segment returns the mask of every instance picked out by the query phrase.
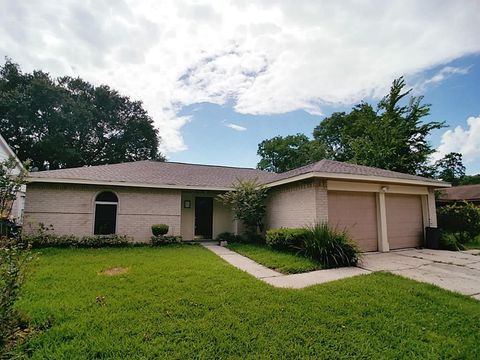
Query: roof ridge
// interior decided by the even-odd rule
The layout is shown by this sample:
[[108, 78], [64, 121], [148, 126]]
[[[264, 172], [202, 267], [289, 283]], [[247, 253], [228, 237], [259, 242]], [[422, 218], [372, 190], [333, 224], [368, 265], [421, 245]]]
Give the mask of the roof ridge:
[[159, 162], [171, 164], [177, 164], [193, 166], [217, 167], [224, 168], [242, 169], [247, 170], [259, 171], [265, 173], [272, 173], [267, 171], [255, 168], [249, 167], [243, 167], [227, 165], [206, 164], [190, 163], [175, 161], [166, 161], [164, 162], [156, 160], [147, 160], [145, 161], [155, 162]]

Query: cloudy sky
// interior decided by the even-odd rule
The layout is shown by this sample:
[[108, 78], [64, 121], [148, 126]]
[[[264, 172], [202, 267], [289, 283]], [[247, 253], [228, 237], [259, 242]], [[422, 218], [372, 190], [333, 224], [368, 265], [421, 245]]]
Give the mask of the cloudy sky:
[[317, 0], [263, 1], [57, 0], [0, 0], [0, 55], [10, 57], [26, 71], [41, 69], [55, 76], [68, 75], [79, 76], [95, 84], [108, 84], [126, 95], [144, 102], [163, 138], [162, 148], [169, 160], [254, 167], [258, 160], [256, 155], [257, 143], [267, 138], [300, 132], [311, 134], [313, 127], [334, 111], [345, 110], [362, 100], [374, 102], [385, 93], [394, 78], [404, 75], [415, 93], [425, 95], [426, 102], [433, 104], [430, 120], [446, 121], [449, 127], [431, 134], [431, 142], [438, 150], [437, 156], [452, 151], [462, 152], [468, 173], [480, 173], [480, 0], [323, 1]]

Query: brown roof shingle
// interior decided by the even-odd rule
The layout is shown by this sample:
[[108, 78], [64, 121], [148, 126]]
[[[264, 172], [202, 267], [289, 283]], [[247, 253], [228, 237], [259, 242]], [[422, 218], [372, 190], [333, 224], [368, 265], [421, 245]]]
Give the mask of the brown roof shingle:
[[363, 176], [369, 176], [382, 177], [391, 179], [412, 180], [428, 182], [431, 182], [433, 186], [444, 183], [437, 180], [388, 170], [360, 165], [324, 159], [317, 162], [286, 172], [279, 174], [276, 180], [286, 179], [292, 177], [312, 172], [331, 174], [343, 174]]
[[261, 182], [265, 182], [275, 177], [275, 174], [255, 169], [220, 166], [203, 165], [169, 162], [163, 162], [146, 160], [140, 161], [107, 165], [74, 168], [35, 172], [30, 174], [30, 178], [77, 180], [116, 182], [135, 184], [166, 186], [179, 186], [189, 188], [201, 187], [210, 188], [230, 188], [233, 183], [238, 179], [257, 179]]
[[473, 185], [456, 186], [451, 188], [438, 190], [440, 194], [439, 196], [439, 200], [448, 201], [461, 201], [465, 200], [472, 201], [480, 201], [480, 184], [475, 184]]
[[346, 174], [360, 176], [370, 176], [381, 177], [386, 179], [413, 180], [430, 183], [434, 186], [444, 184], [436, 180], [375, 168], [329, 160], [323, 160], [286, 172], [278, 174], [250, 168], [242, 168], [222, 166], [190, 164], [171, 162], [146, 161], [141, 161], [125, 163], [35, 172], [30, 174], [31, 180], [40, 179], [65, 180], [65, 182], [76, 180], [97, 182], [111, 182], [142, 185], [163, 186], [172, 186], [190, 188], [216, 188], [220, 189], [229, 188], [238, 180], [256, 179], [261, 183], [267, 184], [280, 180], [285, 180], [300, 175], [311, 173], [331, 174], [331, 178], [335, 178], [335, 174]]

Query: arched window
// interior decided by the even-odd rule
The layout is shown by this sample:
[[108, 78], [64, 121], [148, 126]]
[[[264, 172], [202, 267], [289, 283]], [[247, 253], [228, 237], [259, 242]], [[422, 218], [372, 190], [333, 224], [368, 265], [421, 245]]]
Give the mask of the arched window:
[[96, 235], [104, 235], [115, 234], [116, 230], [117, 215], [118, 197], [112, 192], [106, 191], [98, 194], [95, 199], [95, 210], [94, 233]]

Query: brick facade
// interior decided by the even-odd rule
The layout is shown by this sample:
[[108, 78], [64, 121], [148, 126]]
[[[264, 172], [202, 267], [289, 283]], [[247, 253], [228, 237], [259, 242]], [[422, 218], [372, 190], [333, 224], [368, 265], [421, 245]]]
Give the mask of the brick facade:
[[309, 180], [285, 185], [277, 187], [271, 190], [267, 202], [267, 211], [266, 222], [267, 228], [294, 227], [301, 227], [315, 224], [316, 223], [328, 221], [328, 199], [326, 186], [324, 181], [316, 180]]
[[151, 225], [157, 223], [167, 223], [170, 227], [169, 234], [180, 235], [181, 190], [175, 190], [140, 188], [114, 187], [83, 185], [30, 183], [27, 188], [24, 218], [24, 228], [28, 231], [36, 230], [40, 221], [46, 225], [52, 225], [56, 234], [71, 234], [80, 236], [93, 234], [95, 197], [99, 192], [108, 190], [114, 192], [118, 197], [117, 234], [132, 236], [138, 242], [144, 242], [149, 240], [151, 235]]

